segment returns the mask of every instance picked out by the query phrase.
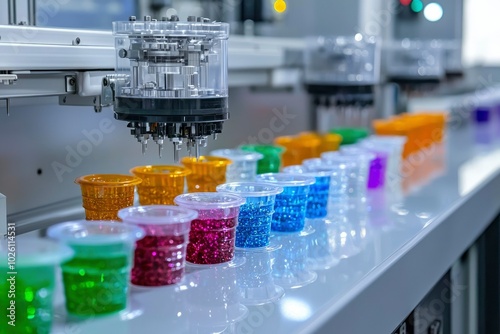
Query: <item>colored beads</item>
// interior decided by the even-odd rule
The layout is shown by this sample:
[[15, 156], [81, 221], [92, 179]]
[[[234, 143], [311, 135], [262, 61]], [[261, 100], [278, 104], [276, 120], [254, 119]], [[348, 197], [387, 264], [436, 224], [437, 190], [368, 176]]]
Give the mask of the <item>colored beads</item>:
[[238, 223], [238, 215], [240, 210], [240, 206], [245, 203], [244, 199], [236, 195], [206, 192], [204, 193], [195, 193], [180, 195], [175, 198], [175, 203], [182, 207], [192, 209], [198, 211], [198, 218], [192, 221], [186, 257], [187, 261], [196, 264], [217, 264], [227, 262], [232, 260], [234, 256], [235, 238], [236, 233], [235, 230]]

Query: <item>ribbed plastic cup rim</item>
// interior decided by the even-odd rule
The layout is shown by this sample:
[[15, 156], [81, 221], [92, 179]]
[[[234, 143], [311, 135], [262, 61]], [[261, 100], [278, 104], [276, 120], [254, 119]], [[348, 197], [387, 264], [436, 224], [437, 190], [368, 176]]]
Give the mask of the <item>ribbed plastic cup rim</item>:
[[256, 161], [260, 160], [264, 157], [261, 153], [242, 150], [243, 149], [221, 149], [210, 152], [210, 156], [223, 157], [229, 159], [233, 161]]
[[367, 151], [365, 151], [359, 155], [342, 153], [338, 151], [334, 151], [330, 152], [325, 152], [321, 154], [321, 158], [323, 161], [330, 162], [344, 162], [342, 163], [356, 162], [364, 160], [371, 160], [375, 158], [374, 154]]
[[256, 176], [257, 181], [263, 181], [261, 182], [272, 183], [277, 184], [284, 187], [297, 186], [306, 186], [314, 184], [317, 181], [312, 177], [293, 174], [281, 173], [266, 173], [262, 174]]
[[142, 176], [162, 175], [174, 177], [180, 177], [188, 175], [192, 173], [190, 170], [182, 166], [170, 165], [147, 165], [143, 166], [137, 166], [129, 170], [129, 172], [135, 175]]
[[343, 162], [339, 162], [338, 164], [332, 164], [328, 161], [320, 158], [310, 158], [312, 159], [307, 159], [302, 162], [305, 167], [309, 169], [317, 168], [318, 169], [322, 169], [326, 171], [331, 171], [333, 172], [339, 169], [345, 169], [347, 166], [347, 164]]
[[[15, 243], [16, 261], [16, 266], [39, 266], [44, 265], [48, 266], [57, 265], [67, 260], [72, 257], [74, 253], [72, 249], [65, 245], [48, 239], [35, 238], [31, 237], [27, 237], [25, 238], [17, 238]], [[0, 240], [0, 258], [3, 262], [4, 267], [8, 265], [9, 246], [13, 246], [6, 240]]]
[[179, 195], [175, 197], [174, 202], [178, 205], [184, 207], [189, 207], [195, 210], [225, 209], [230, 208], [239, 207], [247, 201], [239, 196], [232, 194], [216, 192], [198, 192], [196, 193], [190, 193]]
[[141, 228], [132, 225], [109, 221], [91, 221], [82, 220], [66, 222], [51, 226], [47, 231], [47, 234], [50, 238], [64, 242], [71, 245], [96, 245], [112, 243], [131, 242], [138, 240], [144, 237], [145, 233]]
[[194, 157], [186, 157], [182, 158], [181, 162], [184, 164], [197, 164], [201, 165], [203, 164], [207, 165], [222, 166], [226, 166], [232, 164], [232, 160], [223, 157], [207, 156], [201, 156], [197, 159]]
[[[122, 174], [88, 174], [90, 175], [79, 176], [74, 182], [81, 185], [87, 185], [103, 187], [109, 186], [114, 187], [122, 187], [134, 186], [139, 184], [143, 181], [141, 179], [135, 176]], [[113, 177], [125, 179], [122, 181], [107, 181], [103, 179], [107, 178], [113, 178]]]
[[330, 177], [333, 171], [325, 170], [311, 170], [311, 168], [309, 168], [303, 165], [292, 165], [284, 168], [283, 167], [283, 172], [289, 174], [295, 174], [313, 177]]
[[[233, 183], [228, 183], [217, 186], [216, 189], [219, 192], [230, 193], [238, 195], [244, 197], [258, 197], [271, 196], [276, 195], [282, 193], [284, 189], [274, 184], [267, 183], [251, 182], [231, 182]], [[238, 188], [245, 188], [251, 188], [247, 190], [238, 190]]]
[[244, 145], [239, 148], [245, 151], [248, 151], [261, 153], [265, 155], [266, 154], [281, 154], [285, 152], [286, 148], [282, 146], [278, 145]]
[[367, 159], [371, 160], [375, 158], [375, 154], [369, 151], [371, 150], [364, 148], [359, 145], [355, 147], [344, 147], [340, 149], [340, 153], [341, 155], [358, 157], [359, 158]]
[[169, 205], [147, 205], [143, 206], [138, 206], [125, 208], [118, 211], [118, 217], [125, 223], [152, 225], [161, 225], [178, 224], [189, 223], [198, 217], [198, 212], [190, 209]]

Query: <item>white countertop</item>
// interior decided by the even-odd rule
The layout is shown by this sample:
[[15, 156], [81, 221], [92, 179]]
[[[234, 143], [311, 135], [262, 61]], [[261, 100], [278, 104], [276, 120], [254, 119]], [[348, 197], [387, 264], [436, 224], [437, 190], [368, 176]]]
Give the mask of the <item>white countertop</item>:
[[[274, 241], [282, 244], [282, 248], [270, 253], [247, 253], [245, 263], [234, 267], [220, 267], [204, 270], [191, 269], [181, 284], [174, 287], [148, 288], [131, 288], [129, 310], [116, 315], [75, 322], [66, 319], [59, 286], [53, 334], [113, 333], [120, 334], [153, 333], [310, 333], [391, 333], [459, 257], [480, 235], [500, 210], [500, 144], [500, 136], [482, 144], [473, 142], [486, 135], [469, 128], [451, 131], [444, 146], [428, 150], [405, 166], [407, 176], [403, 180], [407, 193], [398, 198], [397, 194], [374, 194], [366, 206], [350, 213], [347, 221], [335, 216], [331, 222], [323, 220], [310, 222], [316, 231], [308, 235], [281, 236]], [[257, 306], [243, 306], [237, 301], [243, 287], [268, 284], [268, 288], [279, 296], [280, 290], [271, 288], [269, 255], [273, 257], [274, 277], [288, 267], [288, 277], [294, 276], [296, 288], [286, 288], [286, 280], [274, 281], [285, 287], [283, 296], [280, 300]], [[246, 291], [249, 297], [256, 289]], [[317, 269], [331, 265], [330, 269]]]

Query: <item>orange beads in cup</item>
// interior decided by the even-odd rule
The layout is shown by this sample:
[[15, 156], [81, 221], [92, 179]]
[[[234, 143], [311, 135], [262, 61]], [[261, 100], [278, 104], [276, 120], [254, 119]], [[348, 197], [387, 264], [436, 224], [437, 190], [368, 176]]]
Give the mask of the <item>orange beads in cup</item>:
[[127, 207], [132, 206], [134, 201], [134, 194], [135, 186], [141, 183], [141, 179], [135, 176], [116, 174], [92, 174], [79, 177], [75, 181], [81, 188], [83, 206], [85, 210], [86, 220], [119, 220], [117, 214], [120, 209]]

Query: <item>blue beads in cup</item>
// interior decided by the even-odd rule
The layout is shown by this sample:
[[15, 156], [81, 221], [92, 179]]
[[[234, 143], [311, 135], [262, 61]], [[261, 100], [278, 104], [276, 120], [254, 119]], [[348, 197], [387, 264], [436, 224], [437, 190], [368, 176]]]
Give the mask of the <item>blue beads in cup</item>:
[[303, 230], [305, 223], [307, 203], [310, 187], [315, 181], [314, 177], [293, 174], [281, 173], [268, 173], [259, 175], [256, 178], [258, 182], [262, 182], [271, 183], [283, 187], [284, 191], [276, 196], [275, 207], [275, 211], [273, 215], [271, 227], [272, 231], [285, 232], [297, 232]]
[[274, 210], [276, 195], [283, 192], [283, 188], [272, 184], [267, 184], [251, 182], [234, 182], [220, 185], [215, 189], [219, 192], [224, 192], [237, 195], [246, 199], [246, 203], [241, 206], [238, 218], [238, 224], [236, 228], [236, 239], [235, 246], [241, 248], [250, 248], [265, 247], [269, 245], [271, 227]]
[[323, 218], [327, 216], [327, 210], [331, 177], [332, 172], [311, 169], [298, 165], [284, 167], [283, 172], [291, 174], [300, 174], [305, 176], [314, 177], [316, 181], [313, 185], [311, 185], [307, 201], [306, 218], [312, 219], [319, 218]]

